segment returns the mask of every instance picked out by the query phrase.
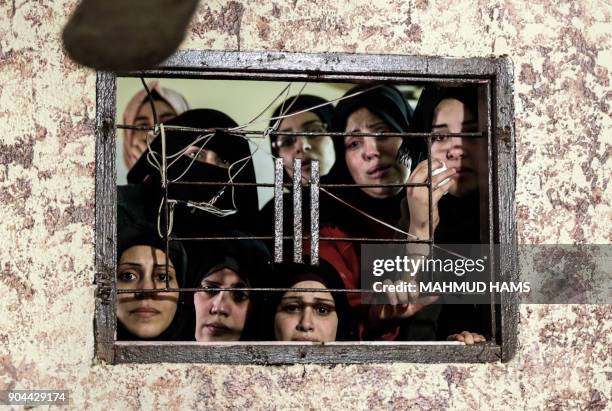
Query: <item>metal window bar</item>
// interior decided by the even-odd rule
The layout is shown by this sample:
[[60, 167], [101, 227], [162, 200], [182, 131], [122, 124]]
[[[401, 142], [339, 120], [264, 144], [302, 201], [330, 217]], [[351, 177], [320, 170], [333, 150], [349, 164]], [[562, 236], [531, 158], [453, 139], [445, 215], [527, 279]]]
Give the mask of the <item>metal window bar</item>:
[[301, 159], [295, 158], [293, 164], [293, 223], [294, 227], [293, 234], [293, 242], [294, 246], [293, 251], [293, 261], [296, 263], [302, 263], [302, 188], [301, 190], [302, 180]]
[[274, 187], [274, 261], [277, 263], [283, 262], [283, 187], [282, 183], [283, 179], [283, 160], [279, 158], [275, 160]]
[[[361, 188], [370, 187], [427, 187], [429, 183], [410, 183], [369, 184], [343, 184], [327, 183], [317, 185], [321, 188], [353, 188], [357, 187]], [[239, 182], [221, 182], [223, 181], [215, 182], [193, 181], [177, 181], [175, 182], [169, 181], [168, 185], [209, 185], [216, 186], [220, 185], [235, 186], [240, 186], [273, 187], [277, 187], [276, 183], [261, 183]], [[283, 183], [278, 185], [281, 187], [293, 187], [293, 183]], [[304, 184], [304, 186], [311, 186], [313, 182]]]
[[320, 179], [320, 165], [318, 160], [314, 160], [311, 164], [310, 201], [310, 230], [311, 236], [310, 247], [310, 261], [311, 265], [318, 265], [319, 261], [319, 242], [320, 238], [319, 231], [319, 201]]
[[[330, 131], [318, 132], [286, 131], [273, 131], [249, 130], [235, 130], [231, 128], [197, 128], [181, 126], [166, 125], [164, 129], [175, 131], [208, 134], [218, 132], [224, 132], [229, 134], [244, 135], [261, 135], [263, 139], [264, 135], [277, 136], [285, 135], [292, 136], [310, 136], [314, 137], [319, 136], [342, 137], [352, 136], [361, 137], [374, 137], [378, 138], [393, 137], [426, 138], [432, 133], [420, 132], [381, 132], [377, 133], [351, 132], [334, 132]], [[435, 133], [439, 137], [456, 137], [485, 138], [486, 134], [482, 132], [462, 132], [460, 133]], [[144, 131], [156, 131], [155, 127], [119, 124], [115, 126], [118, 129], [130, 129]]]

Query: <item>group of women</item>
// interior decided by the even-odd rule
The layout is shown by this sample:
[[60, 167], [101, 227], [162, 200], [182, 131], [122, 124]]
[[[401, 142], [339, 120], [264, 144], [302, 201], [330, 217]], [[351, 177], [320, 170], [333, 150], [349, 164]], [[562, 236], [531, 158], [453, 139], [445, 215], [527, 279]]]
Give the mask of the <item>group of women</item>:
[[[465, 87], [442, 87], [429, 84], [424, 90], [414, 111], [398, 89], [388, 84], [354, 86], [335, 106], [319, 97], [304, 95], [291, 97], [277, 107], [270, 124], [271, 130], [296, 132], [271, 136], [271, 153], [283, 159], [287, 182], [293, 176], [293, 159], [302, 159], [302, 179], [306, 187], [310, 179], [312, 161], [319, 161], [322, 176], [320, 265], [272, 263], [269, 244], [250, 239], [254, 234], [269, 235], [273, 226], [273, 203], [268, 203], [259, 212], [254, 185], [255, 176], [248, 143], [240, 134], [231, 132], [238, 125], [225, 114], [209, 109], [186, 110], [163, 124], [219, 130], [203, 139], [201, 133], [168, 128], [164, 136], [168, 155], [166, 180], [176, 183], [163, 188], [159, 161], [151, 152], [161, 153], [161, 138], [154, 139], [130, 169], [127, 186], [118, 187], [118, 289], [137, 289], [141, 292], [120, 292], [117, 297], [118, 339], [200, 340], [205, 341], [271, 340], [325, 342], [347, 340], [425, 340], [450, 339], [471, 343], [484, 341], [487, 332], [479, 317], [479, 309], [449, 310], [445, 305], [431, 305], [435, 297], [417, 299], [405, 293], [388, 293], [382, 303], [372, 304], [362, 292], [338, 291], [360, 289], [361, 242], [355, 238], [426, 240], [430, 237], [429, 193], [426, 187], [404, 185], [428, 181], [427, 149], [425, 139], [378, 133], [430, 132], [453, 133], [476, 131], [478, 126], [476, 89]], [[442, 136], [434, 138], [431, 147], [433, 167], [444, 170], [432, 177], [431, 213], [435, 243], [480, 243], [480, 188], [486, 181], [486, 145], [480, 139]], [[152, 96], [135, 96], [135, 112], [159, 101], [172, 109], [172, 103], [159, 91]], [[159, 235], [171, 228], [172, 238], [167, 249]], [[196, 292], [146, 291], [159, 289], [198, 288]], [[171, 202], [169, 213], [164, 210], [166, 189]], [[327, 131], [348, 133], [338, 137], [326, 136]], [[304, 190], [304, 207], [309, 207], [308, 191]], [[415, 244], [410, 253], [424, 252]], [[289, 230], [292, 218], [284, 218]]]

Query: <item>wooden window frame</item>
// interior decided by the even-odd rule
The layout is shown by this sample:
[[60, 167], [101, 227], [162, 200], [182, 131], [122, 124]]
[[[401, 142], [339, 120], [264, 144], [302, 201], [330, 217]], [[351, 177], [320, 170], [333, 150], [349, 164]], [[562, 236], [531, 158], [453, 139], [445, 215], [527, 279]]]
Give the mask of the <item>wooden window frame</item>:
[[337, 53], [308, 54], [300, 53], [183, 50], [178, 52], [160, 66], [144, 72], [116, 73], [98, 72], [96, 102], [96, 162], [95, 285], [95, 341], [97, 358], [110, 363], [155, 363], [160, 362], [189, 363], [265, 364], [310, 363], [379, 363], [398, 362], [431, 363], [459, 362], [463, 363], [506, 362], [513, 358], [517, 348], [518, 298], [515, 294], [504, 296], [491, 306], [495, 324], [493, 341], [471, 346], [446, 345], [442, 343], [400, 342], [341, 342], [311, 345], [273, 342], [200, 343], [196, 342], [133, 342], [115, 341], [116, 319], [116, 232], [117, 216], [115, 123], [116, 115], [116, 76], [134, 77], [139, 76], [177, 78], [349, 82], [379, 81], [421, 83], [431, 81], [451, 84], [474, 83], [483, 85], [484, 94], [479, 110], [486, 110], [488, 120], [484, 126], [489, 149], [489, 237], [500, 249], [497, 267], [501, 281], [518, 281], [515, 199], [516, 169], [513, 100], [513, 68], [509, 58], [474, 58], [460, 59], [418, 56], [341, 54]]

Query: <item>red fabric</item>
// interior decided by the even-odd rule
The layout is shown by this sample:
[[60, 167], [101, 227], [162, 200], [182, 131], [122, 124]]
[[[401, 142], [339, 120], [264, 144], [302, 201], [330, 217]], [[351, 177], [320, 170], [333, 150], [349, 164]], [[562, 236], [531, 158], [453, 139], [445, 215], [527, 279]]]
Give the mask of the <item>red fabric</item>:
[[[355, 242], [347, 241], [329, 241], [321, 240], [319, 248], [319, 256], [333, 265], [343, 281], [347, 289], [357, 289], [361, 288], [360, 279], [360, 244]], [[362, 296], [358, 293], [348, 293], [347, 297], [350, 305], [354, 308], [361, 314], [359, 320], [359, 333], [360, 339], [363, 339], [367, 329], [367, 323], [364, 317], [364, 311], [361, 306]], [[320, 231], [320, 237], [349, 237], [345, 232], [336, 227], [324, 226]], [[372, 336], [376, 340], [395, 340], [399, 333], [399, 327], [394, 327], [383, 334]]]

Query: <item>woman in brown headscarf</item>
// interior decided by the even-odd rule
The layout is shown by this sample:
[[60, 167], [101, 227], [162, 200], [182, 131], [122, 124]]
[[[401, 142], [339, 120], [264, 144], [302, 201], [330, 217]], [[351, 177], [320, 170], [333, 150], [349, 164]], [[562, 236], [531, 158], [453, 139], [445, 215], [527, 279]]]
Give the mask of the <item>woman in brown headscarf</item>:
[[[189, 105], [184, 97], [176, 91], [167, 88], [163, 88], [157, 80], [148, 84], [154, 103], [158, 121], [162, 123], [171, 119], [189, 109]], [[151, 127], [154, 125], [154, 118], [150, 102], [146, 90], [143, 89], [133, 96], [127, 105], [123, 117], [123, 124], [130, 125], [146, 126]], [[123, 153], [124, 163], [129, 171], [141, 155], [146, 149], [146, 139], [149, 132], [142, 130], [124, 129]]]

